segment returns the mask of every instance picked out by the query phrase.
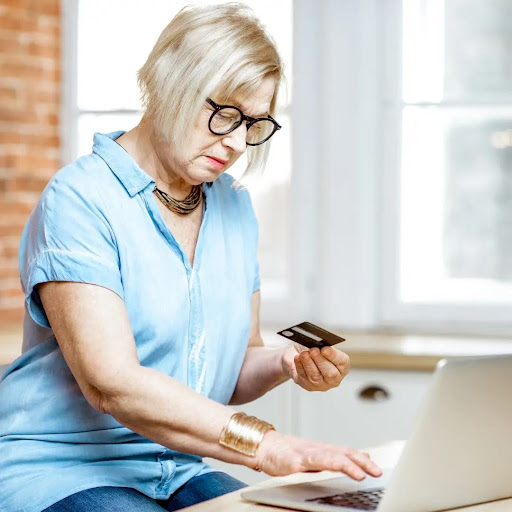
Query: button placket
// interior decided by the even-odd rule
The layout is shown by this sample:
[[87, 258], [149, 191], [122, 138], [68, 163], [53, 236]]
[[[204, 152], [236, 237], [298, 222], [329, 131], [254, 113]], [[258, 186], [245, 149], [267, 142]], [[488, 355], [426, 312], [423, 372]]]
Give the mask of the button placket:
[[204, 395], [206, 387], [206, 339], [204, 325], [199, 277], [195, 269], [191, 269], [188, 273], [189, 281], [190, 315], [188, 343], [188, 385], [197, 392]]

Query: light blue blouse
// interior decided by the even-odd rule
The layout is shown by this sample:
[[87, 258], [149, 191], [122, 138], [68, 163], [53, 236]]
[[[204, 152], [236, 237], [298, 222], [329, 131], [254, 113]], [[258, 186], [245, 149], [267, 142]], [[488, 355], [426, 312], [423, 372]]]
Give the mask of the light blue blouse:
[[153, 194], [154, 182], [114, 140], [124, 132], [115, 132], [107, 135], [95, 134], [92, 154], [83, 157], [56, 173], [45, 189], [24, 230], [19, 256], [22, 286], [26, 296], [23, 353], [6, 371], [0, 384], [0, 511], [5, 512], [38, 512], [69, 495], [88, 488], [103, 486], [131, 487], [155, 499], [164, 499], [192, 477], [210, 469], [199, 457], [175, 452], [149, 440], [123, 426], [110, 416], [99, 412], [88, 404], [66, 364], [34, 286], [45, 281], [69, 281], [91, 283], [110, 289], [123, 299], [129, 316], [140, 363], [169, 375], [217, 402], [228, 404], [234, 390], [248, 343], [251, 295], [260, 287], [257, 257], [257, 225], [248, 192], [226, 173], [219, 176], [211, 186], [203, 185], [206, 196], [206, 206], [192, 268], [182, 249], [161, 217]]

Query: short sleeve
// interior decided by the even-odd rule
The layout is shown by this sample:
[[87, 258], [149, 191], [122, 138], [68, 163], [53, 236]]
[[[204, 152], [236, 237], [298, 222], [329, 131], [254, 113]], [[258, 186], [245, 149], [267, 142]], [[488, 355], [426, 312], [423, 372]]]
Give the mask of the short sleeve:
[[45, 327], [51, 327], [35, 287], [41, 283], [51, 281], [68, 281], [94, 284], [110, 289], [123, 298], [123, 293], [117, 246], [114, 233], [108, 221], [108, 215], [100, 196], [93, 183], [86, 181], [87, 173], [73, 172], [73, 169], [66, 168], [54, 176], [44, 191], [35, 210], [29, 218], [21, 239], [19, 264], [22, 288], [25, 294], [27, 310], [36, 323]]

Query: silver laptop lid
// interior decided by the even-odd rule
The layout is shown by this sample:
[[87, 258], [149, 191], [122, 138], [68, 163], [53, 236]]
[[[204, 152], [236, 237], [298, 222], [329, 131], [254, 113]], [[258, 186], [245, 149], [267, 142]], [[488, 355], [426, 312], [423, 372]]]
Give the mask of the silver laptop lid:
[[512, 355], [455, 359], [441, 362], [412, 434], [394, 471], [383, 499], [378, 508], [378, 512], [428, 512], [493, 500], [512, 496]]
[[387, 489], [377, 509], [378, 512], [429, 512], [489, 501], [512, 496], [512, 355], [457, 359], [441, 362], [423, 404], [414, 429], [392, 474], [386, 471], [383, 478], [357, 482], [344, 477], [312, 483], [295, 484], [271, 488], [256, 488], [242, 493], [243, 499], [295, 509], [321, 512], [331, 510], [355, 510], [351, 508], [339, 508], [324, 504], [312, 499], [381, 486]]

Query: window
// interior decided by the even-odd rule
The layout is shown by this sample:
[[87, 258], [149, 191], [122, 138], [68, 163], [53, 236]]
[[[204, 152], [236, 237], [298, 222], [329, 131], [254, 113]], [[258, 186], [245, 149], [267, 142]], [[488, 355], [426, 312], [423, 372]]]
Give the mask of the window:
[[[419, 325], [433, 322], [448, 328], [456, 326], [483, 331], [512, 324], [506, 311], [512, 304], [512, 44], [511, 6], [509, 1], [484, 2], [477, 0], [402, 0], [402, 86], [388, 89], [388, 110], [398, 112], [401, 126], [400, 152], [393, 164], [401, 171], [395, 175], [399, 208], [397, 223], [389, 216], [386, 231], [397, 228], [395, 260], [388, 272], [384, 305], [385, 322], [397, 325], [410, 323]], [[401, 89], [400, 98], [394, 95]]]
[[[64, 163], [68, 163], [80, 155], [90, 153], [94, 131], [107, 132], [117, 130], [128, 130], [136, 125], [141, 117], [141, 106], [135, 72], [143, 65], [162, 30], [182, 7], [191, 3], [187, 1], [151, 0], [74, 0], [63, 5], [65, 19], [64, 52], [65, 107], [63, 127]], [[283, 128], [272, 140], [272, 149], [265, 173], [242, 181], [250, 190], [260, 227], [259, 252], [263, 294], [272, 306], [282, 304], [288, 293], [288, 192], [291, 173], [290, 126], [292, 26], [292, 0], [282, 0], [277, 3], [271, 0], [253, 0], [245, 3], [252, 7], [256, 14], [267, 27], [277, 44], [286, 66], [287, 82], [280, 97], [276, 118]], [[229, 172], [239, 179], [244, 169], [245, 159], [241, 159]], [[195, 0], [195, 4], [223, 3], [223, 1]]]

